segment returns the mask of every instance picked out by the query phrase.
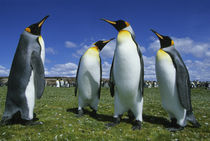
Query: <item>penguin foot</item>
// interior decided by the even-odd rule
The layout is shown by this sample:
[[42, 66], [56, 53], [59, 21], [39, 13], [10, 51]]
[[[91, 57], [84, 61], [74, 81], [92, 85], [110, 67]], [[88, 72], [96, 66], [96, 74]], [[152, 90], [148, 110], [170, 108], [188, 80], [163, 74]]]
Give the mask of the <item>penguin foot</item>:
[[21, 114], [19, 111], [17, 112], [16, 113], [11, 116], [13, 117], [3, 117], [1, 123], [0, 123], [2, 126], [5, 125], [19, 124], [20, 124], [21, 120]]
[[185, 128], [177, 124], [177, 119], [175, 118], [171, 118], [171, 121], [170, 126], [171, 127], [167, 128], [170, 132], [174, 132], [179, 131], [184, 129]]
[[135, 117], [131, 110], [129, 110], [128, 113], [129, 120], [133, 121], [135, 118]]
[[108, 123], [105, 125], [108, 127], [113, 127], [119, 124], [120, 122], [120, 118], [118, 117], [116, 118], [114, 118], [114, 122]]
[[132, 128], [134, 130], [140, 130], [141, 128], [141, 121], [136, 120]]
[[22, 123], [22, 125], [29, 126], [38, 125], [42, 125], [43, 123], [43, 122], [31, 120], [23, 120]]
[[76, 117], [81, 117], [85, 114], [84, 113], [82, 109], [80, 110], [78, 110], [78, 115], [77, 113]]
[[170, 132], [173, 132], [180, 131], [184, 129], [184, 127], [180, 126], [179, 127], [175, 127], [167, 128]]

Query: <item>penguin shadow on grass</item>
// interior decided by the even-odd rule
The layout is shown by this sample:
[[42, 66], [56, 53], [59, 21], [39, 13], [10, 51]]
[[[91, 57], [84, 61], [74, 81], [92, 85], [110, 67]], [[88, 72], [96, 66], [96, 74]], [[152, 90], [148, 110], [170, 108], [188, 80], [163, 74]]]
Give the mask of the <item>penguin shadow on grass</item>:
[[[113, 117], [109, 115], [100, 114], [96, 113], [96, 115], [93, 115], [92, 111], [86, 110], [88, 109], [83, 109], [84, 114], [82, 115], [88, 115], [93, 118], [99, 121], [111, 121], [109, 122], [113, 121]], [[78, 113], [78, 109], [76, 108], [70, 108], [65, 111], [70, 112], [71, 112], [75, 114], [76, 116]]]
[[[153, 124], [163, 125], [165, 128], [171, 128], [169, 127], [173, 126], [171, 122], [172, 121], [170, 121], [167, 119], [163, 117], [154, 116], [150, 115], [145, 115], [144, 113], [143, 118], [143, 120], [146, 122]], [[187, 124], [185, 127], [196, 128], [195, 126]]]
[[165, 128], [169, 128], [171, 124], [169, 120], [163, 117], [154, 116], [150, 115], [147, 115], [143, 114], [143, 120], [146, 122], [153, 124], [163, 125]]
[[0, 126], [9, 125], [13, 125], [20, 124], [25, 126], [32, 125], [40, 125], [44, 123], [41, 122], [36, 122], [40, 119], [36, 117], [36, 113], [35, 112], [33, 116], [34, 118], [32, 120], [28, 121], [21, 118], [21, 113], [19, 111], [15, 113], [10, 120], [8, 120], [5, 122], [1, 121]]
[[[92, 112], [86, 109], [83, 109], [84, 113], [84, 115], [88, 115], [93, 118], [97, 120], [98, 121], [107, 122], [111, 122], [112, 124], [115, 120], [113, 117], [113, 115], [109, 115], [99, 114], [97, 113], [95, 117], [92, 113]], [[130, 124], [134, 125], [134, 117], [128, 118], [121, 118], [123, 116], [120, 116], [120, 123], [121, 122], [129, 123]], [[76, 116], [78, 113], [78, 109], [76, 108], [70, 108], [65, 111], [70, 112], [71, 112], [75, 114]], [[151, 120], [147, 120], [148, 122]], [[158, 118], [157, 120], [159, 120]]]

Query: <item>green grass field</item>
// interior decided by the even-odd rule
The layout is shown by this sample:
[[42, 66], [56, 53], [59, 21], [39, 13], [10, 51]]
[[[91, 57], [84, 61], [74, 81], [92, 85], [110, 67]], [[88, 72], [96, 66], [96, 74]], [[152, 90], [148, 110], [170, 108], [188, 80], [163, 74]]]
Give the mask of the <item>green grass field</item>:
[[[112, 128], [107, 128], [104, 124], [111, 122], [114, 109], [114, 99], [110, 96], [109, 89], [102, 88], [101, 99], [99, 104], [98, 113], [99, 114], [97, 119], [90, 116], [91, 109], [87, 107], [86, 110], [86, 114], [80, 118], [75, 117], [77, 106], [77, 97], [74, 96], [74, 88], [58, 88], [46, 87], [43, 97], [39, 100], [37, 100], [34, 111], [39, 119], [45, 124], [41, 125], [30, 126], [16, 125], [12, 125], [0, 127], [0, 140], [18, 140], [22, 141], [27, 140], [35, 140], [39, 141], [46, 140], [94, 140], [134, 140], [159, 140], [157, 141], [172, 140], [190, 141], [197, 140], [210, 140], [210, 91], [203, 89], [192, 89], [192, 102], [195, 116], [202, 126], [199, 128], [192, 128], [189, 123], [184, 130], [173, 133], [169, 132], [165, 127], [168, 122], [168, 118], [167, 113], [163, 110], [161, 106], [159, 92], [157, 88], [145, 89], [144, 97], [143, 122], [142, 129], [139, 131], [132, 131], [132, 125], [129, 121], [125, 112], [123, 119], [120, 124]], [[0, 117], [2, 117], [7, 89], [5, 86], [0, 89]]]

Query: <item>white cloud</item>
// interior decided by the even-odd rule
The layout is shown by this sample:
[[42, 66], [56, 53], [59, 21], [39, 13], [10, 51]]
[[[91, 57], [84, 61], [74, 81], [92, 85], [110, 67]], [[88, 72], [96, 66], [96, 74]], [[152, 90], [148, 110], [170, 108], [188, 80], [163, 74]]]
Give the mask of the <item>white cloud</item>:
[[102, 65], [102, 77], [105, 78], [109, 78], [110, 71], [111, 65], [110, 63], [109, 65], [109, 63], [105, 61]]
[[150, 57], [144, 56], [143, 54], [144, 66], [144, 79], [147, 80], [155, 80], [156, 79], [155, 66], [155, 57], [154, 56]]
[[6, 68], [5, 67], [0, 65], [0, 76], [8, 76], [9, 74], [9, 72], [10, 70]]
[[74, 53], [71, 55], [77, 58], [80, 58], [85, 52], [86, 50], [92, 46], [93, 45], [83, 45], [83, 47], [77, 50], [76, 53]]
[[73, 48], [77, 47], [77, 45], [71, 41], [65, 41], [65, 47], [68, 48]]
[[155, 52], [159, 50], [160, 48], [160, 44], [158, 39], [155, 40], [154, 39], [152, 43], [150, 43], [149, 48], [151, 50]]
[[[55, 65], [51, 68], [50, 69], [46, 68], [45, 69], [45, 75], [48, 76], [61, 76], [70, 77], [74, 77], [76, 76], [77, 68], [78, 66], [75, 64], [71, 62], [70, 62], [63, 64], [59, 64]], [[109, 76], [111, 64], [107, 63], [109, 62], [104, 62], [102, 65], [102, 74], [103, 78], [109, 78]]]
[[46, 48], [45, 50], [47, 54], [50, 54], [55, 55], [56, 53], [56, 51], [54, 49], [49, 47], [50, 48]]
[[46, 67], [45, 71], [45, 75], [48, 76], [63, 76], [70, 77], [74, 77], [76, 76], [77, 66], [76, 64], [69, 62], [68, 63], [62, 64], [57, 64], [53, 66], [53, 67], [48, 70]]
[[210, 51], [208, 51], [205, 53], [207, 57], [210, 57]]
[[188, 60], [184, 61], [188, 69], [190, 75], [190, 79], [193, 80], [198, 80], [209, 81], [210, 77], [210, 61], [209, 59], [205, 59], [201, 61], [199, 60]]
[[[175, 48], [182, 54], [189, 54], [195, 56], [193, 57], [201, 58], [210, 57], [210, 43], [200, 43], [195, 41], [188, 37], [182, 38], [180, 38], [172, 37], [173, 41], [174, 39], [175, 44]], [[149, 50], [150, 49], [154, 51], [156, 51], [160, 48], [160, 44], [158, 39], [154, 40], [149, 46]]]
[[[59, 64], [55, 65], [51, 68], [50, 69], [46, 68], [45, 69], [45, 75], [48, 76], [61, 76], [70, 77], [74, 77], [76, 76], [77, 68], [78, 66], [76, 64], [69, 62], [65, 64]], [[107, 63], [109, 62], [104, 62], [102, 65], [102, 74], [103, 78], [109, 78], [109, 76], [111, 64]]]

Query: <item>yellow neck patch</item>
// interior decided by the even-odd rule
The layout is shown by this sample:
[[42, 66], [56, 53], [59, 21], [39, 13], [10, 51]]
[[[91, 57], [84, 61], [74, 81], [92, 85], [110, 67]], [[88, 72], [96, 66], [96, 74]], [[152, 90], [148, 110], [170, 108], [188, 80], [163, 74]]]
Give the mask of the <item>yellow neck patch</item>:
[[99, 55], [99, 51], [98, 47], [94, 46], [96, 47], [92, 47], [87, 50], [84, 54], [85, 55], [95, 57], [97, 57], [97, 60], [100, 61]]
[[44, 42], [42, 36], [39, 36], [38, 39], [39, 44], [42, 46], [44, 46]]
[[120, 30], [122, 31], [119, 31], [117, 38], [118, 41], [122, 41], [131, 37], [131, 35], [129, 31], [125, 30]]
[[94, 46], [96, 47], [92, 47], [87, 50], [91, 49], [90, 50], [100, 53], [99, 52], [99, 51], [98, 47]]
[[165, 60], [172, 61], [171, 57], [168, 55], [168, 53], [161, 49], [159, 49], [156, 56], [157, 60]]

